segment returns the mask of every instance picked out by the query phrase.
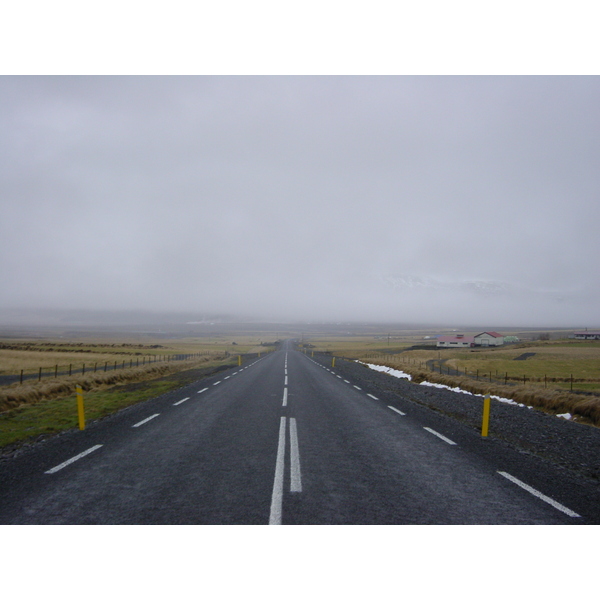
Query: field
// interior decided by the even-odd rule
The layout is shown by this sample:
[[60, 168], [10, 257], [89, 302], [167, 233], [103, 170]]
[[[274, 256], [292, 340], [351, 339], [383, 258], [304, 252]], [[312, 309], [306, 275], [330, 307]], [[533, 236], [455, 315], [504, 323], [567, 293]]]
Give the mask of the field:
[[168, 359], [181, 354], [194, 354], [205, 355], [226, 353], [237, 354], [257, 352], [266, 349], [260, 344], [275, 340], [265, 337], [259, 338], [255, 336], [216, 336], [205, 338], [185, 338], [169, 340], [160, 339], [141, 342], [134, 339], [117, 339], [111, 342], [104, 339], [90, 339], [83, 341], [66, 341], [62, 339], [33, 340], [19, 339], [0, 339], [0, 376], [20, 373], [21, 369], [28, 373], [37, 373], [39, 368], [65, 370], [71, 364], [80, 367], [85, 363], [90, 369], [95, 365], [102, 366], [106, 363], [129, 363], [133, 360], [151, 362], [161, 359]]

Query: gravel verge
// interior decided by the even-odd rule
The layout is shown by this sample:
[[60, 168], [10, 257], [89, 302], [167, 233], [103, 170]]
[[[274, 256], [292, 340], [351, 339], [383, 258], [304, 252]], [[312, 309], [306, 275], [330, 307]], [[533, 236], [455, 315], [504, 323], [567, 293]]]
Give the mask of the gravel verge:
[[[492, 399], [489, 436], [502, 440], [520, 451], [531, 453], [598, 483], [600, 482], [600, 428], [570, 421], [535, 409], [507, 403]], [[398, 396], [448, 416], [476, 430], [481, 432], [483, 397], [418, 384], [374, 370], [359, 362], [336, 358], [335, 368], [340, 374], [369, 389]], [[315, 353], [315, 360], [326, 366], [331, 366], [331, 357], [318, 357]]]

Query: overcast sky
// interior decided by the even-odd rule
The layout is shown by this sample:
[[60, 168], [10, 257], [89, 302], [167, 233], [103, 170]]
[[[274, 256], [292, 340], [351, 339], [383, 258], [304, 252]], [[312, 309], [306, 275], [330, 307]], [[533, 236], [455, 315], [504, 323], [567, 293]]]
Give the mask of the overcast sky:
[[226, 313], [270, 319], [379, 320], [531, 326], [599, 326], [600, 259], [600, 77], [354, 76], [24, 77], [2, 76], [0, 84], [0, 308], [74, 308]]

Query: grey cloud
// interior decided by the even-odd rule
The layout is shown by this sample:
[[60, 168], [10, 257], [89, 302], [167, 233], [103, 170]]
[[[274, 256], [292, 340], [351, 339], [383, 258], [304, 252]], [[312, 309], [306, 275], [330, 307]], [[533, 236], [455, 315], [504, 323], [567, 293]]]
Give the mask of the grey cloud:
[[[460, 320], [597, 326], [598, 256], [599, 125], [600, 83], [597, 77], [370, 77], [0, 77], [0, 203], [1, 307], [21, 306], [235, 312], [277, 318]], [[389, 283], [413, 277], [434, 280], [437, 285], [416, 289]], [[503, 292], [484, 297], [469, 282], [501, 285]]]

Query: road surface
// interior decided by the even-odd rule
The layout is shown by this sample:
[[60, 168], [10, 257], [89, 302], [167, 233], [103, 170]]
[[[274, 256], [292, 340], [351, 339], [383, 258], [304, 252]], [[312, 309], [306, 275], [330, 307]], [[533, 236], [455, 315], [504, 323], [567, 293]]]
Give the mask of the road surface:
[[127, 409], [88, 427], [85, 431], [69, 431], [0, 463], [0, 524], [585, 524], [598, 523], [597, 498], [577, 492], [572, 497], [561, 473], [544, 473], [527, 457], [484, 439], [455, 421], [402, 398], [384, 400], [358, 380], [348, 379], [331, 365], [331, 359], [315, 359], [296, 350], [289, 340], [276, 352]]

